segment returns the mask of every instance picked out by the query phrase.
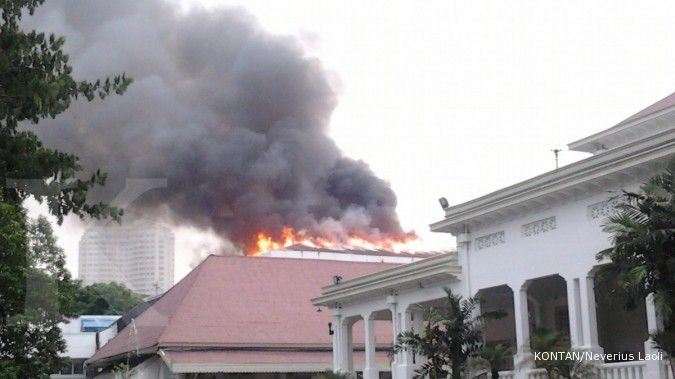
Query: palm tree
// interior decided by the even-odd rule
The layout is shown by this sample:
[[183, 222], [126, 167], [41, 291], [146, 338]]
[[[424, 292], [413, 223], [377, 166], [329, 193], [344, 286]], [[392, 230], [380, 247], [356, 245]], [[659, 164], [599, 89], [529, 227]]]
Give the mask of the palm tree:
[[463, 299], [446, 288], [447, 298], [447, 306], [442, 308], [434, 308], [426, 311], [424, 331], [421, 335], [409, 330], [399, 334], [394, 348], [394, 352], [407, 351], [425, 356], [427, 360], [417, 372], [415, 378], [445, 378], [449, 375], [454, 379], [460, 379], [470, 357], [477, 356], [482, 346], [482, 340], [483, 324], [485, 319], [502, 317], [504, 312], [498, 311], [486, 313], [480, 316], [474, 315], [479, 302], [476, 298]]
[[543, 329], [537, 329], [533, 335], [531, 344], [533, 351], [542, 353], [547, 352], [560, 354], [553, 357], [546, 357], [550, 359], [535, 360], [536, 365], [546, 370], [548, 379], [566, 378], [564, 379], [589, 379], [598, 377], [598, 372], [596, 367], [590, 362], [577, 359], [571, 353], [569, 358], [566, 354], [572, 352], [569, 348], [569, 340], [563, 335], [558, 332], [550, 331]]
[[[665, 172], [649, 179], [643, 184], [638, 192], [624, 192], [621, 197], [623, 201], [615, 207], [618, 212], [608, 218], [603, 230], [612, 234], [612, 247], [598, 253], [597, 260], [609, 258], [613, 264], [605, 270], [615, 272], [616, 283], [620, 291], [629, 299], [628, 306], [635, 306], [636, 300], [644, 298], [648, 294], [653, 293], [657, 307], [663, 317], [664, 327], [662, 331], [652, 337], [663, 352], [673, 361], [675, 356], [675, 319], [672, 314], [675, 307], [675, 188], [673, 180], [673, 171], [675, 171], [675, 159]], [[675, 368], [671, 365], [673, 372], [675, 377]]]
[[499, 379], [499, 371], [504, 365], [504, 364], [512, 355], [510, 347], [502, 344], [497, 344], [495, 345], [488, 345], [484, 346], [480, 352], [479, 356], [486, 362], [490, 369], [492, 379]]
[[[533, 334], [531, 342], [531, 346], [534, 352], [544, 353], [542, 352], [562, 353], [568, 350], [567, 348], [567, 344], [563, 336], [558, 332], [541, 329], [537, 329]], [[535, 360], [536, 366], [545, 369], [549, 378], [559, 378], [561, 371], [567, 371], [565, 367], [567, 361], [560, 359], [549, 359]]]

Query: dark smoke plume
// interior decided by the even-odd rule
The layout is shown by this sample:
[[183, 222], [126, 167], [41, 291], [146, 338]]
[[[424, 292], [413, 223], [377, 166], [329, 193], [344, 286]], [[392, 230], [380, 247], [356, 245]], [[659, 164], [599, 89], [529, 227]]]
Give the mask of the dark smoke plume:
[[412, 236], [402, 230], [395, 211], [396, 197], [388, 183], [375, 176], [364, 162], [346, 158], [326, 133], [336, 101], [329, 74], [317, 59], [308, 56], [297, 39], [265, 33], [250, 14], [240, 8], [181, 11], [177, 6], [158, 0], [49, 0], [25, 25], [66, 36], [66, 47], [78, 78], [91, 79], [124, 71], [136, 80], [125, 95], [91, 103], [76, 102], [67, 113], [39, 125], [39, 135], [51, 146], [80, 155], [86, 168], [100, 168], [109, 173], [108, 192], [118, 191], [125, 178], [168, 178], [168, 188], [146, 195], [134, 204], [145, 212], [168, 208], [174, 222], [210, 229], [244, 249], [251, 246], [257, 232], [263, 230], [277, 237], [286, 226], [305, 231], [311, 236], [343, 241], [352, 235], [372, 240], [405, 240]]

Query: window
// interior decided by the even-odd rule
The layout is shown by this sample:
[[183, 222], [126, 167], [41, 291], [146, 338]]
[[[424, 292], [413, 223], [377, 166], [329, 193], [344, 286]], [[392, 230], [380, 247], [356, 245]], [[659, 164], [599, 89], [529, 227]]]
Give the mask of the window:
[[108, 328], [117, 319], [105, 317], [107, 318], [81, 318], [81, 332], [97, 332]]

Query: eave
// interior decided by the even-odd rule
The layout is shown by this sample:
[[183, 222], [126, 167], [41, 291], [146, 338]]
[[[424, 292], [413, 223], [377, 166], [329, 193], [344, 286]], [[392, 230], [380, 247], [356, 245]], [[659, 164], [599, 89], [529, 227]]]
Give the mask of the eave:
[[[172, 354], [184, 352], [180, 350], [167, 350], [161, 349], [157, 352], [160, 357], [173, 373], [312, 373], [323, 372], [330, 369], [332, 365], [332, 346], [320, 352], [326, 354], [328, 359], [324, 362], [311, 361], [305, 362], [231, 362], [224, 361], [210, 362], [172, 362]], [[391, 365], [380, 363], [379, 367], [380, 371], [388, 371]], [[380, 353], [386, 352], [390, 346], [383, 346], [376, 349]], [[294, 351], [301, 354], [306, 353], [306, 351]], [[363, 348], [359, 349], [355, 346], [355, 350], [363, 351]], [[287, 354], [293, 354], [293, 351], [288, 351]], [[223, 353], [228, 354], [228, 351], [220, 351]], [[360, 364], [356, 368], [362, 369]]]
[[649, 135], [656, 134], [672, 127], [675, 122], [675, 106], [671, 106], [645, 115], [635, 119], [630, 118], [610, 128], [568, 144], [568, 148], [571, 150], [591, 153], [595, 154], [604, 150], [614, 148], [628, 141], [641, 139]]
[[327, 286], [322, 289], [322, 296], [312, 299], [312, 303], [316, 306], [322, 306], [333, 307], [337, 304], [344, 303], [371, 296], [375, 294], [389, 294], [410, 288], [414, 288], [432, 283], [443, 282], [447, 283], [460, 280], [461, 268], [458, 264], [456, 252], [452, 252], [375, 273], [350, 280], [334, 285]]
[[626, 176], [633, 175], [637, 177], [648, 172], [651, 166], [661, 164], [668, 158], [675, 156], [675, 128], [670, 129], [632, 143], [607, 151], [489, 194], [471, 201], [447, 208], [445, 219], [430, 225], [431, 231], [457, 234], [472, 226], [488, 224], [502, 220], [524, 211], [548, 205], [556, 201], [590, 193], [611, 181], [621, 183]]
[[[125, 352], [93, 360], [90, 358], [85, 361], [85, 364], [91, 367], [102, 367], [107, 365], [111, 363], [127, 359], [129, 352]], [[140, 357], [140, 356], [149, 355], [155, 354], [158, 350], [158, 345], [152, 345], [154, 346], [139, 349], [136, 355]]]

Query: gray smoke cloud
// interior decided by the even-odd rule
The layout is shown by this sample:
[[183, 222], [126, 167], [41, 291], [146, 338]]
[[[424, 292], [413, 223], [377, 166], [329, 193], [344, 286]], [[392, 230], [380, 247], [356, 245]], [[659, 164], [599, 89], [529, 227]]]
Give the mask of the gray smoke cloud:
[[254, 17], [241, 8], [182, 11], [175, 5], [158, 0], [50, 0], [26, 21], [26, 26], [67, 36], [66, 45], [77, 78], [92, 79], [126, 71], [135, 81], [126, 94], [91, 103], [77, 102], [65, 114], [39, 124], [38, 133], [49, 146], [77, 154], [87, 168], [100, 168], [109, 173], [108, 192], [118, 191], [126, 178], [167, 178], [168, 188], [151, 192], [134, 203], [143, 213], [167, 208], [174, 222], [211, 230], [246, 251], [261, 229], [277, 237], [285, 226], [306, 231], [307, 235], [344, 242], [353, 235], [370, 240], [406, 240], [413, 235], [402, 230], [395, 210], [397, 199], [389, 184], [376, 176], [364, 162], [346, 158], [327, 134], [330, 118], [337, 101], [329, 72], [292, 37], [272, 35], [261, 29]]

